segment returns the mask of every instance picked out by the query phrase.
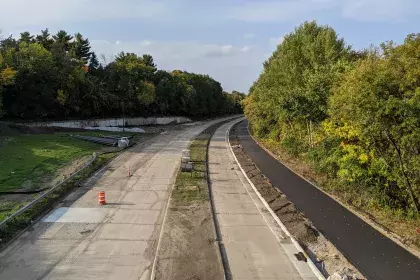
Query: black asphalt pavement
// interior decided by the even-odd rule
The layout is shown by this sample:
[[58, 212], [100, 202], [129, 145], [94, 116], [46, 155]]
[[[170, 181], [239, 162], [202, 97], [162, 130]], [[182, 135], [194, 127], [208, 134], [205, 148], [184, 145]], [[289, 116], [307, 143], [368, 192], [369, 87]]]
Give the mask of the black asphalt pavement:
[[247, 121], [242, 121], [237, 128], [240, 143], [244, 150], [258, 167], [271, 182], [275, 186], [281, 190], [313, 223], [368, 279], [375, 280], [420, 280], [420, 260], [366, 223], [327, 195], [291, 171], [271, 156], [250, 137], [247, 128]]

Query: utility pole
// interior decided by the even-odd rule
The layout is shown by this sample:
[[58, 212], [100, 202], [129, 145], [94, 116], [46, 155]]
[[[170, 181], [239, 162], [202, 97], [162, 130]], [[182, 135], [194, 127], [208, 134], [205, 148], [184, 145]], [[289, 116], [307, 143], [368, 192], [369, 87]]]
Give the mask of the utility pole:
[[125, 114], [124, 109], [125, 105], [124, 107], [124, 101], [122, 101], [122, 106], [123, 120], [123, 133], [125, 130]]

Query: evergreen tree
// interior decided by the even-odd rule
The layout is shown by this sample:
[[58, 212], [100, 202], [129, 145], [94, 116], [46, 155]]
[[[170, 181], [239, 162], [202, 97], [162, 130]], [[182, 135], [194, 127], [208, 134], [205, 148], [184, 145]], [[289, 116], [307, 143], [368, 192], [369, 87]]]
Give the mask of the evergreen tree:
[[41, 34], [36, 36], [36, 42], [37, 42], [42, 45], [45, 49], [50, 50], [51, 50], [52, 45], [54, 42], [51, 37], [49, 31], [47, 27], [46, 29], [42, 30], [41, 29]]
[[71, 46], [71, 41], [73, 38], [73, 37], [63, 30], [61, 30], [55, 35], [53, 35], [53, 40], [54, 38], [55, 43], [61, 45], [62, 49], [67, 52], [70, 50]]
[[18, 41], [13, 38], [11, 34], [10, 36], [5, 39], [1, 41], [0, 42], [0, 47], [1, 47], [0, 51], [4, 52], [5, 51], [11, 49], [16, 49], [18, 46]]
[[100, 65], [96, 55], [94, 52], [92, 52], [90, 57], [89, 64], [89, 70], [91, 70], [89, 71], [96, 70], [98, 69]]
[[89, 60], [91, 56], [90, 48], [91, 49], [89, 40], [84, 38], [83, 38], [82, 34], [78, 33], [74, 36], [75, 40], [73, 44], [73, 48], [74, 54], [78, 59], [82, 60], [85, 64], [88, 63]]
[[148, 54], [144, 54], [143, 57], [142, 56], [145, 65], [150, 67], [154, 70], [152, 71], [155, 72], [157, 71], [157, 67], [156, 64], [155, 64], [152, 56]]
[[22, 42], [31, 43], [35, 41], [34, 38], [34, 36], [30, 34], [30, 33], [26, 31], [27, 32], [24, 32], [20, 33], [21, 37], [19, 41]]

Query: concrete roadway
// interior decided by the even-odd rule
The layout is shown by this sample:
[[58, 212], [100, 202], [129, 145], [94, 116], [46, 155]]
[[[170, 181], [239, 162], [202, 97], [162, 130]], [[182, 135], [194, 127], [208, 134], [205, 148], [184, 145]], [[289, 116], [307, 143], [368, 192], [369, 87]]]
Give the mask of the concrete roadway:
[[243, 121], [237, 128], [240, 142], [244, 150], [258, 167], [272, 183], [282, 191], [297, 207], [303, 211], [306, 215], [323, 234], [370, 280], [393, 280], [397, 279], [412, 280], [420, 280], [420, 263], [419, 259], [383, 235], [331, 198], [291, 171], [271, 156], [250, 137], [247, 128], [247, 122]]
[[[215, 121], [190, 126], [186, 126], [181, 130], [173, 130], [149, 140], [129, 150], [116, 160], [103, 172], [94, 177], [87, 186], [79, 188], [69, 196], [30, 231], [26, 232], [0, 254], [0, 279], [8, 280], [51, 279], [150, 279], [150, 272], [155, 254], [157, 240], [161, 227], [161, 222], [169, 194], [180, 160], [181, 150], [187, 148], [191, 139]], [[97, 193], [102, 190], [106, 191], [107, 205], [102, 207], [97, 205]], [[131, 170], [132, 176], [128, 177], [128, 166]]]
[[211, 140], [209, 150], [209, 167], [211, 186], [215, 206], [216, 220], [221, 232], [221, 238], [227, 255], [228, 279], [261, 279], [296, 280], [300, 279], [311, 280], [317, 279], [306, 263], [297, 260], [294, 254], [299, 253], [272, 217], [265, 208], [248, 182], [238, 167], [228, 145], [226, 137], [228, 128], [238, 121], [233, 121], [222, 126], [216, 131]]

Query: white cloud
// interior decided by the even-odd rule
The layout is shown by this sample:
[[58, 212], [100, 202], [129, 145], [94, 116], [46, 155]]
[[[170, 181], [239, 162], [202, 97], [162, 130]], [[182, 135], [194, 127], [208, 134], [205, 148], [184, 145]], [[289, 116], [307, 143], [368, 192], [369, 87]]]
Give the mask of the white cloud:
[[245, 53], [250, 52], [252, 49], [253, 48], [249, 46], [245, 46], [241, 48], [241, 51]]
[[256, 37], [255, 34], [251, 33], [247, 33], [242, 36], [246, 39], [252, 39]]
[[276, 46], [280, 44], [284, 41], [284, 37], [282, 36], [278, 37], [273, 37], [269, 39], [270, 46], [271, 45], [272, 45]]
[[144, 40], [140, 42], [140, 46], [148, 46], [152, 44], [152, 41], [148, 40]]
[[235, 46], [228, 44], [224, 45], [212, 44], [204, 44], [199, 42], [193, 41], [169, 42], [154, 42], [147, 40], [136, 42], [125, 42], [117, 41], [114, 45], [105, 40], [92, 40], [91, 44], [94, 50], [99, 53], [103, 53], [107, 55], [115, 55], [122, 51], [138, 53], [141, 54], [146, 53], [150, 53], [159, 57], [170, 60], [175, 58], [190, 59], [215, 58], [222, 57], [232, 57], [251, 52], [253, 47], [247, 46]]
[[241, 53], [246, 53], [252, 50], [250, 46], [236, 47], [235, 47], [231, 45], [216, 45], [206, 44], [208, 45], [203, 45], [202, 47], [204, 51], [204, 56], [209, 57], [233, 56], [237, 55]]

